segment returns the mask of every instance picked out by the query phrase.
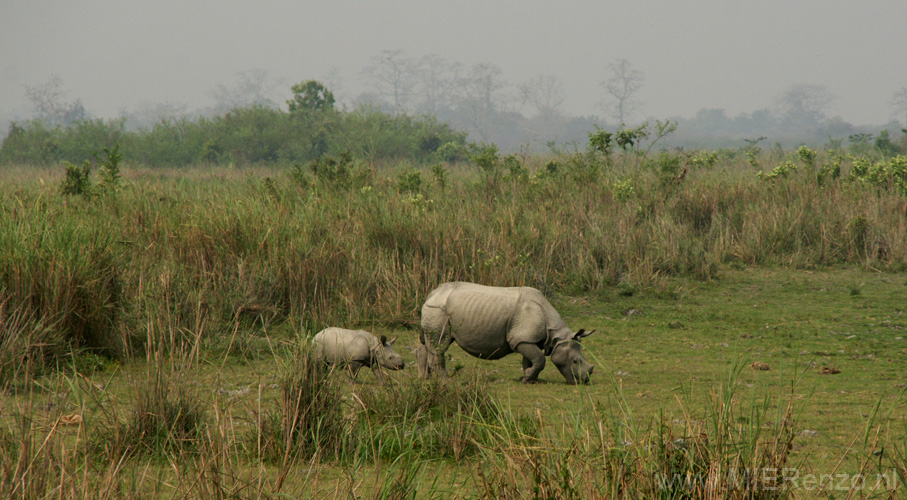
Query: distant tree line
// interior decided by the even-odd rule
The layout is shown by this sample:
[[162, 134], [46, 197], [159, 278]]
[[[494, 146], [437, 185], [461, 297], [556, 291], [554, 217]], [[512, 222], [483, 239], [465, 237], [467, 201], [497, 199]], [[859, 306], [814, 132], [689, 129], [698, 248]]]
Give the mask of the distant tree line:
[[[459, 129], [468, 131], [471, 140], [497, 144], [504, 152], [560, 150], [584, 143], [590, 130], [600, 127], [614, 130], [665, 117], [640, 117], [639, 91], [644, 87], [645, 75], [626, 59], [618, 58], [604, 68], [604, 79], [598, 83], [603, 90], [602, 99], [589, 114], [581, 117], [567, 116], [562, 107], [567, 94], [558, 75], [540, 74], [522, 83], [507, 82], [500, 67], [490, 63], [480, 63], [468, 67], [433, 54], [413, 58], [400, 50], [386, 50], [373, 57], [372, 63], [361, 72], [371, 90], [356, 97], [354, 102], [367, 102], [393, 113], [429, 113]], [[678, 123], [677, 132], [665, 144], [672, 146], [701, 147], [744, 146], [747, 139], [766, 137], [770, 142], [790, 146], [803, 144], [820, 145], [835, 140], [862, 140], [870, 136], [879, 138], [886, 129], [890, 135], [899, 135], [901, 127], [895, 119], [884, 125], [858, 126], [826, 114], [836, 98], [824, 85], [794, 84], [780, 93], [769, 107], [729, 117], [724, 109], [703, 109], [692, 118], [666, 117]], [[907, 125], [907, 86], [898, 91], [890, 102], [894, 118], [903, 117]], [[607, 119], [595, 114], [596, 110], [603, 112]]]
[[[202, 162], [262, 163], [306, 161], [328, 154], [351, 153], [364, 158], [410, 158], [420, 162], [437, 158], [435, 145], [463, 145], [467, 140], [497, 145], [501, 152], [562, 152], [583, 146], [590, 131], [600, 128], [616, 130], [665, 117], [641, 117], [639, 94], [646, 78], [626, 59], [618, 58], [603, 69], [602, 100], [585, 116], [569, 116], [563, 109], [567, 91], [558, 75], [541, 73], [519, 84], [506, 80], [500, 67], [488, 62], [467, 66], [434, 54], [412, 57], [399, 50], [386, 50], [376, 54], [360, 74], [369, 91], [335, 100], [335, 90], [343, 87], [335, 71], [319, 81], [308, 81], [292, 86], [293, 96], [284, 107], [276, 92], [290, 85], [270, 78], [264, 70], [240, 71], [233, 85], [219, 85], [209, 93], [216, 105], [190, 114], [182, 103], [147, 104], [114, 120], [93, 119], [79, 100], [67, 101], [58, 76], [25, 92], [34, 112], [33, 120], [12, 122], [0, 153], [0, 162], [50, 163], [62, 160], [79, 161], [88, 153], [120, 142], [128, 159], [154, 165], [180, 165]], [[891, 98], [892, 121], [885, 125], [857, 126], [826, 114], [835, 97], [822, 85], [796, 84], [777, 96], [771, 106], [730, 117], [724, 109], [702, 109], [694, 117], [666, 117], [679, 125], [676, 131], [661, 147], [737, 147], [759, 138], [787, 147], [805, 144], [815, 146], [846, 141], [857, 145], [878, 140], [882, 144], [901, 135], [900, 117], [907, 123], [907, 86], [901, 89]], [[447, 146], [444, 155], [458, 150]], [[607, 120], [593, 112], [602, 111]]]
[[404, 114], [389, 114], [373, 105], [363, 104], [350, 111], [336, 110], [333, 94], [321, 83], [312, 80], [292, 86], [293, 96], [288, 102], [288, 111], [258, 103], [241, 105], [215, 117], [163, 117], [149, 128], [127, 130], [125, 117], [108, 120], [80, 117], [74, 120], [50, 120], [43, 116], [21, 123], [12, 123], [0, 150], [0, 164], [51, 164], [65, 161], [80, 163], [95, 153], [118, 144], [127, 161], [151, 166], [179, 166], [204, 163], [221, 164], [268, 164], [306, 162], [328, 155], [348, 153], [362, 159], [391, 159], [404, 158], [419, 162], [455, 159], [465, 144], [466, 133], [459, 131], [429, 115], [415, 117]]
[[[525, 82], [515, 83], [506, 80], [500, 67], [487, 61], [469, 66], [432, 54], [415, 57], [407, 55], [401, 50], [385, 50], [372, 58], [371, 63], [361, 73], [370, 90], [353, 98], [353, 104], [369, 103], [391, 113], [416, 114], [430, 114], [458, 129], [467, 131], [471, 141], [497, 144], [502, 151], [512, 152], [519, 150], [544, 151], [571, 143], [584, 144], [588, 132], [597, 126], [606, 126], [604, 120], [592, 114], [576, 117], [567, 115], [562, 108], [566, 95], [563, 84], [557, 75], [541, 73]], [[634, 95], [642, 84], [642, 76], [624, 59], [609, 67], [614, 74], [610, 80], [602, 83], [609, 95], [601, 106], [620, 123], [629, 121], [630, 113], [639, 106]]]

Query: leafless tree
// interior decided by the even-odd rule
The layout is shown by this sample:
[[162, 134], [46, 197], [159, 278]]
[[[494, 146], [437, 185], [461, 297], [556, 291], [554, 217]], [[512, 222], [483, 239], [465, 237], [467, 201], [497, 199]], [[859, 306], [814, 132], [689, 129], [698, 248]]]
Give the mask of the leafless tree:
[[276, 101], [272, 98], [280, 87], [284, 85], [283, 81], [270, 79], [266, 70], [257, 68], [237, 73], [237, 81], [231, 87], [221, 84], [208, 93], [216, 101], [215, 110], [219, 113], [224, 113], [235, 108], [257, 105], [268, 107], [276, 107]]
[[174, 121], [187, 115], [187, 104], [174, 102], [154, 103], [145, 101], [139, 104], [135, 110], [130, 112], [124, 109], [120, 111], [120, 116], [126, 119], [126, 125], [131, 130], [143, 128], [150, 129], [157, 123]]
[[801, 127], [810, 127], [819, 125], [826, 118], [825, 111], [835, 98], [824, 85], [802, 84], [797, 84], [791, 86], [776, 98], [776, 106], [782, 122], [790, 126]]
[[607, 107], [612, 117], [616, 119], [623, 125], [635, 111], [642, 104], [633, 97], [642, 88], [644, 80], [643, 73], [633, 68], [631, 63], [623, 57], [608, 66], [612, 76], [600, 84], [606, 90], [610, 98]]
[[457, 86], [461, 81], [462, 65], [458, 63], [451, 63], [439, 55], [429, 54], [421, 58], [417, 66], [418, 92], [420, 101], [417, 107], [417, 111], [430, 113], [434, 114], [438, 112], [452, 107], [456, 98]]
[[374, 93], [387, 99], [394, 109], [401, 112], [408, 111], [411, 100], [413, 96], [415, 85], [416, 62], [411, 58], [405, 56], [402, 50], [384, 50], [377, 56], [373, 58], [373, 64], [365, 68], [362, 73], [372, 86]]
[[528, 81], [518, 86], [519, 97], [522, 104], [528, 105], [536, 111], [535, 115], [527, 119], [521, 121], [522, 134], [531, 141], [546, 143], [556, 143], [562, 138], [567, 121], [561, 109], [565, 99], [565, 94], [561, 80], [556, 75], [548, 74], [539, 74]]
[[507, 82], [502, 78], [502, 70], [497, 66], [490, 63], [480, 63], [472, 66], [460, 87], [462, 93], [458, 100], [457, 106], [483, 141], [489, 140], [495, 119], [500, 113], [505, 112], [509, 100], [504, 91], [508, 86]]
[[549, 117], [561, 115], [560, 109], [563, 104], [565, 97], [563, 86], [560, 80], [556, 75], [548, 74], [539, 74], [526, 83], [519, 85], [519, 92], [521, 100], [524, 104], [528, 104], [535, 108], [540, 116]]
[[340, 71], [337, 67], [332, 67], [323, 78], [317, 79], [322, 82], [327, 89], [331, 91], [337, 101], [340, 102], [343, 91], [343, 83]]
[[904, 124], [907, 128], [907, 87], [902, 87], [894, 94], [890, 102], [893, 109], [893, 116], [897, 117], [904, 116]]
[[88, 115], [80, 99], [70, 102], [65, 102], [66, 93], [62, 88], [62, 79], [57, 75], [52, 75], [46, 83], [34, 86], [26, 86], [26, 97], [31, 103], [36, 118], [48, 126], [54, 127], [60, 125], [66, 126], [80, 120], [87, 119]]

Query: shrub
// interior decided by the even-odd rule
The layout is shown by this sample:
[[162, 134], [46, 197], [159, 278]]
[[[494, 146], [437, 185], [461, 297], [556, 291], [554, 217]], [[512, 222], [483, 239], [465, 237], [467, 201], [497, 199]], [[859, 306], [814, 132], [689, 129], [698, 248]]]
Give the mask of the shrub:
[[434, 182], [438, 185], [439, 188], [443, 189], [447, 186], [448, 180], [448, 172], [443, 164], [438, 163], [431, 166], [431, 171]]
[[327, 156], [313, 160], [309, 166], [316, 179], [325, 185], [342, 189], [347, 189], [351, 186], [353, 174], [352, 169], [353, 160], [349, 152], [341, 154], [337, 159]]
[[631, 198], [635, 192], [635, 188], [631, 179], [625, 179], [623, 180], [617, 180], [612, 183], [612, 190], [616, 198], [621, 201], [625, 201]]
[[670, 152], [662, 152], [653, 160], [646, 163], [657, 172], [662, 181], [673, 178], [679, 174], [683, 165], [683, 157], [679, 155], [668, 153]]
[[68, 162], [64, 162], [65, 172], [61, 185], [61, 192], [65, 195], [77, 195], [88, 196], [91, 192], [91, 186], [90, 175], [92, 167], [90, 160], [85, 160], [80, 167], [75, 166]]
[[462, 144], [454, 141], [450, 141], [443, 144], [434, 152], [434, 156], [439, 160], [443, 162], [452, 163], [464, 160], [465, 159], [464, 148]]
[[422, 178], [421, 173], [417, 170], [411, 169], [407, 169], [398, 173], [397, 178], [397, 183], [398, 191], [402, 193], [416, 193], [420, 191], [422, 187]]
[[887, 160], [873, 161], [866, 157], [854, 158], [850, 174], [850, 178], [857, 181], [893, 190], [907, 196], [907, 156], [898, 155]]
[[817, 174], [817, 181], [821, 184], [830, 181], [836, 180], [840, 177], [841, 169], [841, 164], [846, 154], [834, 151], [828, 153], [831, 157], [831, 161], [822, 166]]
[[811, 170], [815, 168], [815, 163], [817, 155], [816, 151], [812, 150], [805, 146], [801, 146], [796, 152], [798, 157], [802, 163], [805, 167]]
[[766, 174], [761, 171], [757, 172], [757, 177], [767, 180], [772, 180], [788, 176], [792, 173], [797, 171], [798, 169], [797, 165], [790, 161], [785, 161], [777, 166], [770, 172]]
[[418, 147], [419, 147], [419, 151], [422, 157], [428, 157], [436, 152], [440, 148], [442, 140], [437, 133], [430, 132], [420, 137]]
[[529, 176], [529, 172], [517, 156], [518, 155], [509, 155], [504, 158], [503, 163], [506, 170], [505, 180], [509, 180], [519, 182], [524, 182], [528, 180]]
[[500, 159], [498, 153], [498, 147], [494, 144], [483, 144], [471, 144], [469, 147], [469, 158], [487, 177], [495, 177], [499, 174], [500, 164]]
[[293, 99], [287, 101], [288, 109], [290, 113], [314, 113], [331, 111], [334, 109], [335, 99], [333, 93], [325, 86], [321, 83], [315, 80], [310, 80], [297, 84], [293, 85], [291, 89], [294, 95]]
[[119, 152], [119, 145], [115, 144], [112, 148], [103, 150], [106, 155], [106, 159], [102, 161], [94, 155], [100, 165], [99, 169], [99, 173], [101, 177], [101, 189], [107, 192], [114, 192], [119, 187], [120, 179], [120, 164], [123, 157]]

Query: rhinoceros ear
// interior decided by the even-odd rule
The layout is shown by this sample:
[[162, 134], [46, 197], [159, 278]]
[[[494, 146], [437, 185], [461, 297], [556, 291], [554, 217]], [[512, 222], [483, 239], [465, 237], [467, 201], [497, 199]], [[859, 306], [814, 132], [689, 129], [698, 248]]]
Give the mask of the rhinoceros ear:
[[384, 335], [383, 334], [380, 338], [380, 342], [383, 346], [384, 345], [387, 343], [387, 337]]
[[581, 329], [574, 335], [574, 339], [578, 340], [582, 338], [590, 335], [596, 332], [596, 330], [594, 330], [587, 332], [583, 329]]
[[384, 342], [385, 345], [389, 347], [395, 343], [398, 337], [394, 337], [394, 338], [388, 341]]

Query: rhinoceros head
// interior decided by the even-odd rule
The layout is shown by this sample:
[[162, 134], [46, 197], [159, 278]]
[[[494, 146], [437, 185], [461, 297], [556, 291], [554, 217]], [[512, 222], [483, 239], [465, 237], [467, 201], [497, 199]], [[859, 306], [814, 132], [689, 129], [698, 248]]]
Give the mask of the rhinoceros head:
[[582, 353], [582, 347], [580, 343], [580, 339], [593, 333], [595, 331], [586, 332], [581, 328], [573, 337], [561, 340], [553, 346], [550, 356], [550, 359], [566, 379], [567, 383], [572, 384], [582, 383], [585, 384], [589, 383], [594, 367], [586, 361]]
[[380, 346], [376, 349], [374, 354], [380, 366], [392, 370], [399, 370], [404, 368], [405, 364], [402, 356], [393, 349], [392, 345], [397, 339], [396, 337], [390, 340], [389, 341], [383, 334], [380, 339]]

